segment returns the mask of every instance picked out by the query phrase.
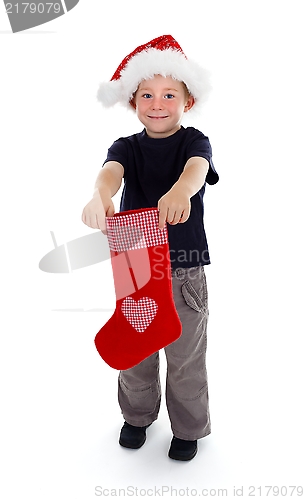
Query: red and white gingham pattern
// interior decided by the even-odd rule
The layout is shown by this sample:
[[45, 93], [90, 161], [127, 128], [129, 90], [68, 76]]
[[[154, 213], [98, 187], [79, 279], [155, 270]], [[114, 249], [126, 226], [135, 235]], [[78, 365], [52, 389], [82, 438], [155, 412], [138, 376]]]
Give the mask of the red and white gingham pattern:
[[158, 306], [156, 302], [152, 299], [148, 297], [144, 297], [137, 301], [137, 302], [133, 299], [131, 297], [127, 297], [123, 302], [121, 306], [122, 312], [128, 321], [133, 327], [137, 331], [143, 333], [153, 320], [157, 313]]
[[164, 244], [168, 242], [167, 232], [167, 228], [159, 229], [158, 224], [159, 217], [157, 209], [151, 209], [137, 212], [133, 212], [111, 217], [106, 217], [106, 227], [108, 240], [110, 249], [115, 252], [120, 252], [132, 249], [146, 248]]

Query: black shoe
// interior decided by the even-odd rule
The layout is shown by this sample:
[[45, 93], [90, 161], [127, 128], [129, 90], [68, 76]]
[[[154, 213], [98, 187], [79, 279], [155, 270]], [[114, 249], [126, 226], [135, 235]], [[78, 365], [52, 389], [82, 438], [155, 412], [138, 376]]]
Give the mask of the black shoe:
[[194, 458], [197, 452], [197, 440], [193, 441], [184, 440], [177, 438], [174, 436], [171, 442], [171, 445], [168, 454], [169, 457], [173, 459], [182, 461], [186, 461], [190, 460]]
[[146, 430], [151, 424], [141, 427], [132, 426], [125, 421], [120, 433], [119, 444], [124, 447], [133, 449], [137, 449], [141, 447], [145, 443], [146, 439]]

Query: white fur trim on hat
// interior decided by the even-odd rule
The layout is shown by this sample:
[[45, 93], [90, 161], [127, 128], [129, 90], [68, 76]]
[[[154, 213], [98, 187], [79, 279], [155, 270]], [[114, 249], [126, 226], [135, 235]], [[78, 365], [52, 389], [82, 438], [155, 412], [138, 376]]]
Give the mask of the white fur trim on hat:
[[183, 53], [174, 49], [159, 50], [154, 48], [150, 48], [135, 55], [129, 60], [126, 66], [122, 71], [118, 80], [113, 80], [100, 84], [97, 95], [98, 100], [106, 107], [119, 103], [129, 107], [130, 100], [137, 89], [141, 81], [153, 78], [155, 75], [159, 74], [165, 77], [169, 76], [176, 80], [184, 82], [196, 103], [202, 103], [206, 101], [211, 88], [209, 77], [209, 73], [194, 61], [187, 59]]

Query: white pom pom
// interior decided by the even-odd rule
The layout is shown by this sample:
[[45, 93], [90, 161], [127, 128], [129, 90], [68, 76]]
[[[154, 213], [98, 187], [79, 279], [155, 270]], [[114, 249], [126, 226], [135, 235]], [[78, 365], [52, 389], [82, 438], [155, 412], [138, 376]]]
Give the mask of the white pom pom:
[[104, 82], [100, 84], [97, 94], [97, 100], [102, 103], [106, 107], [110, 107], [120, 101], [122, 92], [121, 85], [120, 81], [114, 80], [115, 81]]

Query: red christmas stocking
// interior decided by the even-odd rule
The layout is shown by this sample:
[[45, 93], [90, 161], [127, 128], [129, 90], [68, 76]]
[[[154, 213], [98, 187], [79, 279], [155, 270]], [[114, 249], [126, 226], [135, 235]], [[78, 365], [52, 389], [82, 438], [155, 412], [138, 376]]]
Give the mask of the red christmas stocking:
[[152, 354], [171, 343], [180, 337], [182, 328], [173, 300], [167, 232], [166, 226], [162, 231], [158, 227], [158, 208], [150, 208], [120, 212], [111, 217], [106, 217], [106, 224], [107, 234], [110, 250], [116, 296], [116, 309], [113, 315], [97, 334], [95, 338], [95, 344], [99, 353], [106, 363], [113, 368], [123, 370], [133, 367]]

